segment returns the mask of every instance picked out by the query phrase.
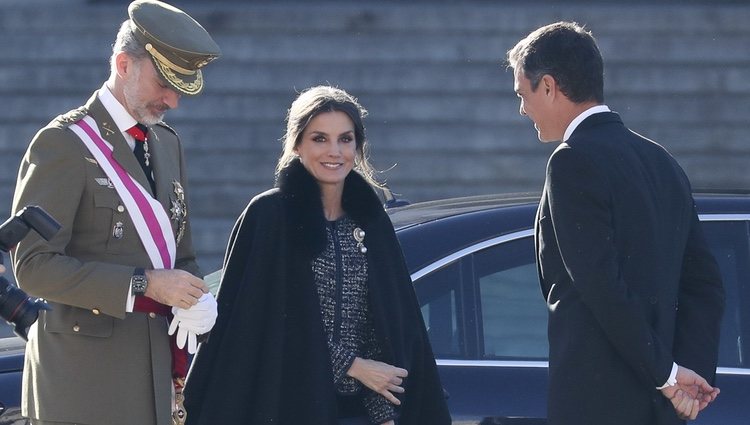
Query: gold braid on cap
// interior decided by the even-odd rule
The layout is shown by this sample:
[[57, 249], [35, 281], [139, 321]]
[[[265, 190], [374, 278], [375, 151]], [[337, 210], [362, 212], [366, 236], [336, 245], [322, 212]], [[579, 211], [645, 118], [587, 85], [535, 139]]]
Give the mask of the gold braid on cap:
[[175, 64], [168, 59], [154, 48], [150, 42], [145, 45], [145, 49], [154, 57], [160, 62], [172, 69], [186, 75], [193, 75], [197, 72], [194, 70], [189, 70], [179, 66]]
[[184, 93], [190, 95], [196, 94], [202, 89], [203, 83], [203, 79], [202, 74], [199, 73], [195, 81], [191, 83], [187, 83], [171, 70], [165, 66], [157, 67], [162, 74], [175, 88]]

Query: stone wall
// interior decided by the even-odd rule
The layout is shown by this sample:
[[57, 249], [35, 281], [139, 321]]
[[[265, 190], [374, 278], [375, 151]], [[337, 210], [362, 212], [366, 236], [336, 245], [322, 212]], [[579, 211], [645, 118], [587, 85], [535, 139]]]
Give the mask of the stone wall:
[[[743, 4], [616, 2], [577, 4], [472, 1], [458, 2], [296, 2], [176, 1], [213, 34], [225, 55], [205, 70], [205, 94], [195, 99], [185, 99], [166, 119], [182, 136], [187, 147], [192, 191], [191, 211], [201, 263], [207, 271], [217, 269], [233, 220], [253, 195], [271, 186], [286, 110], [298, 91], [315, 84], [336, 84], [357, 96], [370, 113], [366, 122], [374, 161], [393, 191], [412, 201], [493, 192], [539, 191], [542, 185], [546, 159], [554, 146], [540, 144], [529, 120], [518, 115], [518, 102], [512, 90], [512, 75], [503, 64], [505, 52], [535, 27], [562, 19], [583, 23], [597, 36], [605, 61], [607, 104], [620, 113], [628, 126], [664, 144], [685, 168], [696, 188], [750, 189], [750, 144], [746, 140], [750, 110], [750, 7]], [[109, 74], [108, 59], [116, 28], [126, 16], [127, 1], [87, 2], [76, 0], [0, 0], [0, 102], [4, 112], [0, 117], [0, 211], [9, 211], [18, 163], [35, 131], [58, 114], [82, 104]]]

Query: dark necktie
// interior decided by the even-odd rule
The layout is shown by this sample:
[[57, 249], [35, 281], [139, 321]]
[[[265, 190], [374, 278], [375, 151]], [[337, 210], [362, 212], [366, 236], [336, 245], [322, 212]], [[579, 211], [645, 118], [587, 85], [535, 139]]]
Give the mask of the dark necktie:
[[152, 171], [150, 165], [150, 154], [148, 151], [148, 128], [144, 125], [139, 123], [127, 130], [127, 133], [131, 135], [136, 141], [134, 151], [135, 156], [144, 172], [147, 178], [153, 194], [156, 195], [155, 183], [152, 175]]

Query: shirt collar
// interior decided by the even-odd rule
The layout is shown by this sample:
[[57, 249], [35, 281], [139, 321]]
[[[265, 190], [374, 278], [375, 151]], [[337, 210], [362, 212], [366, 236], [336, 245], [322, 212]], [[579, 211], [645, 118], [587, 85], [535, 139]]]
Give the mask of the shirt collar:
[[120, 131], [124, 133], [129, 129], [138, 123], [127, 111], [123, 105], [118, 101], [106, 85], [106, 82], [98, 92], [98, 97]]
[[606, 105], [597, 105], [587, 109], [580, 114], [570, 123], [565, 132], [562, 141], [564, 142], [568, 140], [574, 131], [583, 120], [594, 114], [606, 112], [611, 112], [610, 108]]

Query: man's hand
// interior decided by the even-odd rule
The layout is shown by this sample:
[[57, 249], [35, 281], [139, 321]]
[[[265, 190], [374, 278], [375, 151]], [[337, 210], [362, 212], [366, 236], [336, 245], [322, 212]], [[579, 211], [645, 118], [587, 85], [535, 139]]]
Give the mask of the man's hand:
[[187, 309], [197, 304], [199, 299], [205, 294], [209, 292], [207, 285], [199, 278], [183, 270], [173, 269], [161, 269], [157, 270], [147, 270], [146, 275], [148, 282], [145, 295], [160, 303], [178, 308]]
[[396, 405], [402, 404], [393, 393], [404, 393], [405, 391], [402, 386], [403, 380], [408, 374], [407, 370], [400, 368], [378, 361], [356, 357], [350, 368], [347, 372], [347, 375], [356, 379], [372, 390], [384, 396], [387, 400]]
[[706, 380], [692, 370], [678, 365], [676, 380], [676, 385], [661, 389], [662, 394], [670, 400], [678, 416], [682, 419], [689, 420], [693, 420], [697, 418], [699, 412], [706, 408], [710, 403], [714, 401], [720, 392], [719, 388], [711, 387]]

